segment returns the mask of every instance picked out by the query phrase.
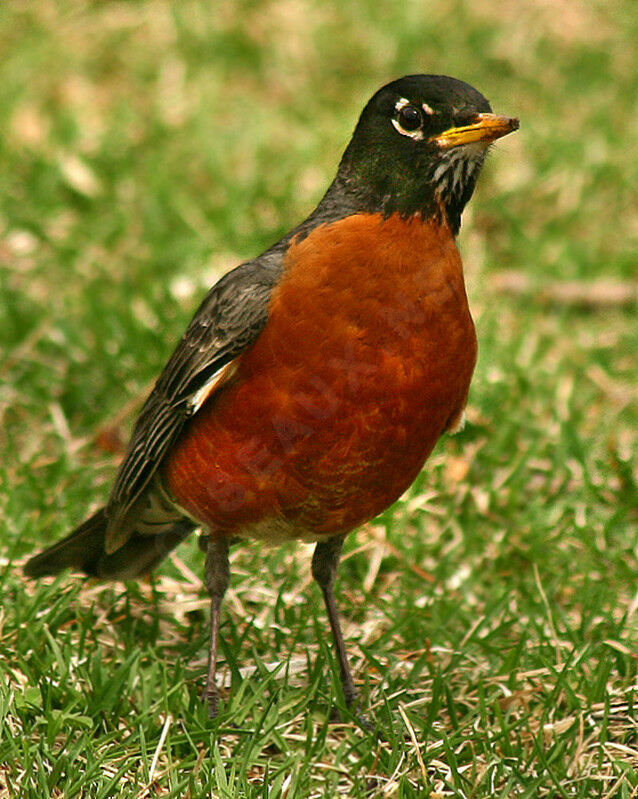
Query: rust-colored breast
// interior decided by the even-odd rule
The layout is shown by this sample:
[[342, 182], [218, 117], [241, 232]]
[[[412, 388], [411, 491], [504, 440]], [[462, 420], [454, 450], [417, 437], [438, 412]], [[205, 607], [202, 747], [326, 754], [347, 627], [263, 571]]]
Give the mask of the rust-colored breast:
[[162, 472], [166, 487], [183, 508], [221, 534], [314, 538], [349, 530], [381, 512], [411, 484], [447, 424], [459, 415], [465, 403], [476, 356], [476, 338], [467, 303], [459, 254], [450, 231], [433, 221], [358, 214], [319, 228], [288, 250], [282, 279], [272, 298], [268, 324], [255, 343], [239, 360], [235, 378], [210, 398], [191, 421], [165, 461]]

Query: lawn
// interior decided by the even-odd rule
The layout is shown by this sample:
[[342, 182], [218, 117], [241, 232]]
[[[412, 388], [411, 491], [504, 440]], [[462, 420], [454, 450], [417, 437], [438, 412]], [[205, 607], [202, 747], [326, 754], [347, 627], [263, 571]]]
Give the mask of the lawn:
[[[262, 0], [235, 3], [3, 1], [0, 8], [0, 591], [0, 797], [252, 797], [622, 797], [638, 797], [637, 697], [638, 609], [636, 234], [638, 230], [635, 43], [638, 33], [633, 2], [522, 0], [518, 2]], [[481, 349], [463, 433], [443, 439], [412, 489], [380, 518], [349, 536], [337, 588], [347, 644], [364, 704], [383, 734], [377, 738], [345, 711], [321, 598], [309, 575], [310, 547], [244, 545], [232, 551], [232, 584], [222, 616], [222, 714], [211, 724], [200, 698], [206, 667], [208, 603], [202, 583], [203, 561], [194, 536], [146, 583], [100, 585], [67, 575], [34, 583], [22, 578], [21, 565], [37, 548], [60, 537], [105, 500], [135, 411], [208, 287], [227, 269], [265, 248], [311, 211], [329, 182], [364, 101], [384, 82], [409, 72], [442, 72], [468, 80], [490, 98], [495, 111], [521, 117], [521, 130], [496, 145], [465, 217], [459, 241]]]

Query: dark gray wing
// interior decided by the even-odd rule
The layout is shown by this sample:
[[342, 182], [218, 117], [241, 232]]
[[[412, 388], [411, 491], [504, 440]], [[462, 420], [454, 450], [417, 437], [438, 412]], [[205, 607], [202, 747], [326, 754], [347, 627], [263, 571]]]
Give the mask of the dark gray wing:
[[223, 277], [208, 293], [156, 383], [136, 422], [125, 458], [118, 473], [106, 510], [108, 519], [107, 550], [112, 551], [125, 543], [129, 533], [126, 522], [127, 513], [144, 490], [187, 419], [199, 408], [198, 392], [207, 392], [207, 385], [214, 384], [215, 378], [256, 339], [266, 323], [270, 298], [280, 272], [280, 258], [271, 256], [241, 265]]

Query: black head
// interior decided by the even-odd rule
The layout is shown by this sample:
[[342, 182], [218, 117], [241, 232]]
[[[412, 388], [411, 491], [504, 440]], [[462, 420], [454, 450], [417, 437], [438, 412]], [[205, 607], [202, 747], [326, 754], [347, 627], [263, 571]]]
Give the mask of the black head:
[[471, 196], [489, 144], [518, 127], [518, 120], [493, 115], [487, 99], [470, 85], [451, 77], [432, 75], [405, 76], [381, 88], [365, 106], [340, 166], [336, 184], [367, 210], [380, 211], [386, 215], [397, 213], [407, 216], [418, 213], [424, 216], [444, 215], [455, 233], [459, 229], [461, 212]]

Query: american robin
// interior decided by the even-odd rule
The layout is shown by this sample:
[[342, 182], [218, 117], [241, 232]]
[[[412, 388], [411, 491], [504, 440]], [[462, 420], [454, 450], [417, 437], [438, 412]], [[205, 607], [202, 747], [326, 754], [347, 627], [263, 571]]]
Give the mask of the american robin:
[[338, 658], [345, 701], [352, 706], [356, 697], [332, 589], [346, 533], [382, 512], [410, 486], [442, 433], [460, 424], [476, 359], [477, 344], [465, 290], [461, 260], [455, 242], [463, 209], [471, 197], [490, 142], [518, 128], [518, 120], [494, 115], [486, 98], [461, 80], [437, 75], [412, 75], [384, 85], [365, 106], [331, 186], [309, 217], [263, 254], [226, 274], [208, 293], [143, 406], [107, 504], [63, 540], [29, 560], [24, 570], [31, 578], [53, 574], [68, 567], [102, 578], [129, 579], [146, 573], [198, 526], [207, 527], [205, 581], [211, 598], [211, 636], [206, 694], [211, 718], [218, 713], [218, 694], [215, 677], [220, 606], [229, 582], [228, 542], [245, 537], [271, 542], [297, 539], [316, 542], [311, 571], [322, 590]]

